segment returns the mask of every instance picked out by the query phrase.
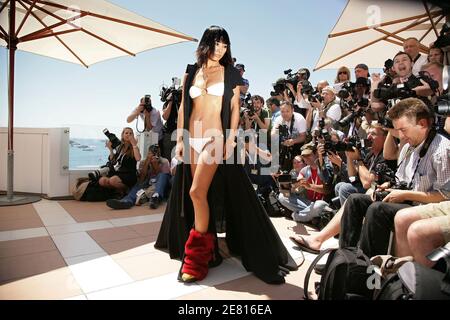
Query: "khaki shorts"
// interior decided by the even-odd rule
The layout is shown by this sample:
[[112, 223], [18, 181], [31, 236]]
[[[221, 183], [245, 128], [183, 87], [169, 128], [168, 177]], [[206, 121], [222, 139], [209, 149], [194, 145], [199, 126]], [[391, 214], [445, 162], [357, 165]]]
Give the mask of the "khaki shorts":
[[444, 236], [446, 243], [450, 241], [450, 201], [446, 201], [439, 203], [433, 203], [425, 205], [418, 206], [414, 208], [416, 213], [418, 213], [423, 219], [427, 219], [431, 218], [440, 228]]

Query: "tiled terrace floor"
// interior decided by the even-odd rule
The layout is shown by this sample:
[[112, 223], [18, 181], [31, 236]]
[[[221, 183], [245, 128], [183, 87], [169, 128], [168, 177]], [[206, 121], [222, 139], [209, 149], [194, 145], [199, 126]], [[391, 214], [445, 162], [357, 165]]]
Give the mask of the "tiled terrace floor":
[[[188, 285], [178, 282], [176, 276], [180, 266], [180, 261], [170, 259], [167, 253], [155, 249], [154, 245], [163, 216], [165, 206], [151, 211], [148, 206], [136, 207], [129, 210], [112, 210], [103, 203], [89, 203], [73, 201], [56, 201], [42, 200], [36, 203], [22, 206], [0, 208], [0, 299], [207, 299], [300, 299], [303, 295], [303, 281], [307, 268], [315, 256], [304, 252], [305, 261], [298, 271], [292, 272], [286, 277], [286, 283], [282, 285], [268, 285], [246, 271], [238, 259], [229, 255], [224, 239], [220, 240], [221, 253], [226, 258], [219, 267], [211, 269], [205, 280]], [[314, 230], [284, 218], [271, 218], [288, 250], [297, 262], [302, 261], [302, 253], [294, 248], [288, 237], [295, 234], [308, 234]], [[324, 247], [336, 246], [336, 239], [330, 239]], [[310, 288], [318, 278], [317, 274], [312, 274]]]

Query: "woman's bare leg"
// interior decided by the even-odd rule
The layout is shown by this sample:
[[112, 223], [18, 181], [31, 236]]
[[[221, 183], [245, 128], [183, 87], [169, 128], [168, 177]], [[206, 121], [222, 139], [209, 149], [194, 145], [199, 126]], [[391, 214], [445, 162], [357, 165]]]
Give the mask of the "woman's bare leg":
[[195, 212], [195, 229], [201, 233], [207, 233], [209, 222], [209, 208], [207, 196], [208, 195], [208, 191], [215, 173], [219, 164], [216, 163], [208, 164], [208, 159], [211, 155], [204, 149], [199, 156], [197, 165], [193, 168], [191, 163], [191, 173], [193, 170], [193, 182], [190, 190], [190, 194], [193, 204]]

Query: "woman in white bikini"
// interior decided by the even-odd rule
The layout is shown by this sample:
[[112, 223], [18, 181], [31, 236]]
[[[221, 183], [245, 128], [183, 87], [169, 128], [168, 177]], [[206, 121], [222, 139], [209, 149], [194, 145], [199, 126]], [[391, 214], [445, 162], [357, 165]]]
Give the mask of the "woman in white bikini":
[[223, 28], [211, 25], [204, 33], [197, 49], [197, 64], [188, 65], [184, 79], [182, 99], [178, 114], [176, 156], [182, 162], [177, 167], [171, 193], [155, 248], [168, 248], [171, 258], [181, 258], [182, 264], [178, 278], [182, 282], [200, 281], [208, 274], [208, 268], [220, 264], [222, 258], [219, 253], [216, 236], [217, 226], [226, 227], [226, 243], [231, 252], [241, 256], [242, 262], [247, 270], [252, 271], [263, 280], [270, 283], [283, 283], [286, 272], [297, 267], [287, 252], [257, 197], [250, 181], [245, 173], [243, 166], [232, 162], [236, 145], [235, 141], [239, 119], [239, 86], [243, 83], [239, 71], [233, 67], [229, 36]]

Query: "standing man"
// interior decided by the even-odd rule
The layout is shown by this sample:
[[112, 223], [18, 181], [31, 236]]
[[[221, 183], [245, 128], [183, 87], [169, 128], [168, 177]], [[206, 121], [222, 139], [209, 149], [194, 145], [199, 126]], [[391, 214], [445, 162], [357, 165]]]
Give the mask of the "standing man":
[[420, 54], [420, 43], [417, 38], [412, 37], [406, 39], [403, 44], [404, 52], [406, 52], [410, 56], [413, 61], [414, 66], [413, 64], [412, 73], [416, 76], [418, 76], [422, 66], [428, 62], [427, 57], [428, 56]]
[[369, 69], [367, 65], [363, 63], [361, 63], [357, 65], [354, 70], [355, 75], [355, 79], [361, 78], [369, 78]]
[[244, 64], [236, 64], [236, 69], [238, 69], [242, 78], [243, 82], [243, 84], [244, 85], [240, 86], [240, 94], [241, 102], [244, 101], [244, 100], [249, 88], [249, 81], [243, 77], [244, 71], [245, 73], [245, 68]]

